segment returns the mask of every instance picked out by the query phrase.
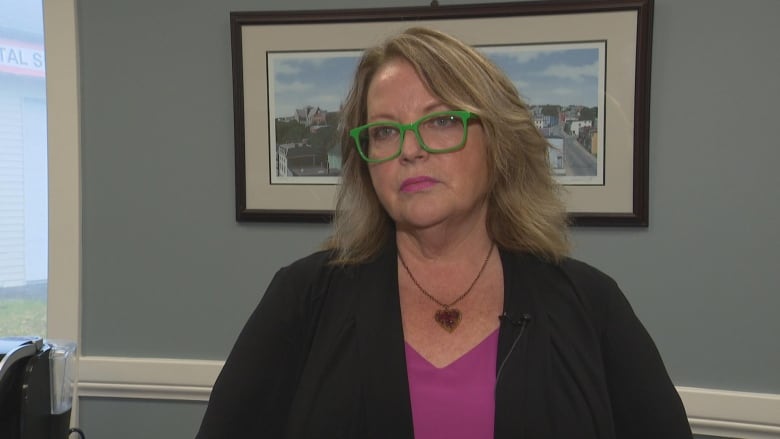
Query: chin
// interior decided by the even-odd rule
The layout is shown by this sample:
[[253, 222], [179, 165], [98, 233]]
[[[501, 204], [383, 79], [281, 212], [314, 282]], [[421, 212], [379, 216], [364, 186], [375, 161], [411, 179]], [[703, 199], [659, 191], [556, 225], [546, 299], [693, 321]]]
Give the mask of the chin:
[[435, 226], [445, 221], [450, 216], [443, 212], [438, 210], [426, 209], [421, 209], [414, 212], [405, 212], [405, 214], [399, 216], [396, 220], [397, 225], [401, 228], [423, 229]]

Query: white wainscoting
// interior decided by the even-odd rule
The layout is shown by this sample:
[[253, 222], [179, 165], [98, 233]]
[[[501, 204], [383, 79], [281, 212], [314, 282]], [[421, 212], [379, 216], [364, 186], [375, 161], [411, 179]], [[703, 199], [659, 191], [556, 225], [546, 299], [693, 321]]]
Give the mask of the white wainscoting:
[[735, 438], [762, 439], [780, 438], [780, 395], [684, 387], [677, 387], [683, 401], [692, 427], [695, 433]]
[[207, 401], [213, 384], [224, 362], [219, 361], [176, 359], [107, 357], [87, 356], [79, 359], [79, 376], [78, 393], [80, 397], [104, 397]]
[[[224, 362], [218, 361], [180, 359], [134, 358], [87, 356], [80, 358], [78, 396], [84, 398], [96, 397], [105, 398], [132, 398], [192, 401], [207, 401], [212, 386]], [[677, 387], [686, 408], [694, 433], [736, 438], [755, 439], [780, 438], [780, 395], [684, 387]]]

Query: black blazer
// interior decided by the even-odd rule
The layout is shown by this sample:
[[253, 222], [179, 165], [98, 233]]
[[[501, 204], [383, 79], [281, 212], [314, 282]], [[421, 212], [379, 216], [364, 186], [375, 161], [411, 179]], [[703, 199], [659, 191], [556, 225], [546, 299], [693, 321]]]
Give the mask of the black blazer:
[[[388, 439], [413, 438], [413, 431], [397, 282], [397, 248], [389, 244], [373, 262], [346, 268], [328, 265], [330, 252], [318, 252], [279, 271], [241, 333], [214, 386], [197, 439], [236, 438], [323, 438]], [[505, 281], [505, 314], [499, 332], [497, 369], [502, 367], [496, 387], [495, 439], [524, 438], [665, 439], [692, 438], [684, 410], [655, 346], [614, 281], [589, 265], [570, 259], [559, 265], [549, 264], [528, 254], [500, 251]]]

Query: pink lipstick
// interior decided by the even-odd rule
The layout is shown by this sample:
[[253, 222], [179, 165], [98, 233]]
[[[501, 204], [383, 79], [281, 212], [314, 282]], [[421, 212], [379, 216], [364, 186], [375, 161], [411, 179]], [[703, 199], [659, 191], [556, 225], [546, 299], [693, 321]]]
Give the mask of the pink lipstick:
[[406, 193], [411, 193], [421, 191], [429, 188], [438, 183], [438, 181], [430, 177], [424, 176], [419, 177], [415, 177], [404, 180], [401, 185], [400, 190]]

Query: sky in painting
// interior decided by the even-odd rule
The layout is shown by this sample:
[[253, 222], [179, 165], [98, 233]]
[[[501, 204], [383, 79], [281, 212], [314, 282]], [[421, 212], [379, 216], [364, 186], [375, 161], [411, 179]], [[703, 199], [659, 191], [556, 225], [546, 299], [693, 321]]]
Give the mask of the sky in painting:
[[273, 95], [274, 102], [272, 109], [274, 118], [288, 117], [293, 115], [296, 109], [302, 108], [308, 105], [328, 111], [338, 111], [347, 93], [360, 53], [359, 51], [346, 51], [342, 52], [300, 52], [268, 53], [269, 77], [274, 79], [268, 89]]
[[[531, 105], [582, 105], [590, 107], [598, 106], [599, 79], [603, 74], [604, 52], [603, 43], [576, 43], [570, 44], [491, 46], [479, 48], [504, 70], [517, 87], [522, 97]], [[336, 52], [289, 52], [268, 54], [269, 88], [272, 118], [292, 117], [296, 109], [309, 105], [328, 111], [338, 111], [346, 95], [360, 52], [356, 51]]]
[[601, 56], [599, 44], [583, 43], [584, 44], [568, 45], [496, 46], [479, 48], [501, 67], [514, 83], [523, 98], [531, 105], [583, 105], [589, 107], [597, 106]]

